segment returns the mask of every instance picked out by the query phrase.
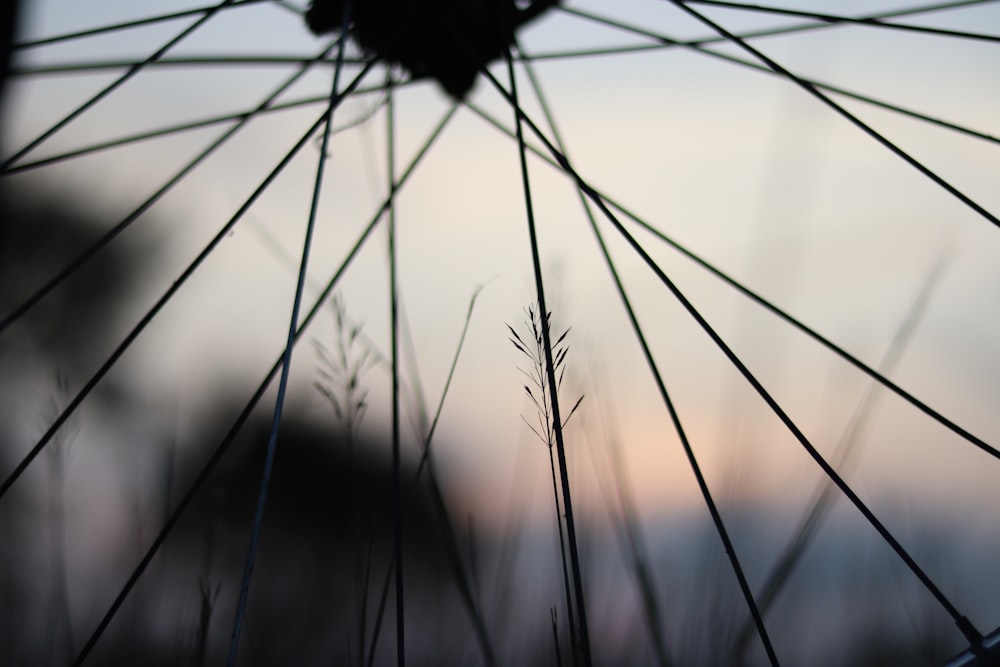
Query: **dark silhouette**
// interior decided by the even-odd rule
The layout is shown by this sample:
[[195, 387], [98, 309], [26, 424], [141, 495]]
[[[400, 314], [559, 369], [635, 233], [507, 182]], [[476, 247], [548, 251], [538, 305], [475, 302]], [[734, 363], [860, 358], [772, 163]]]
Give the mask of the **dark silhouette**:
[[18, 27], [20, 0], [6, 0], [2, 5], [0, 16], [0, 105], [2, 105], [6, 80], [10, 70], [11, 57]]
[[[279, 432], [279, 444], [249, 600], [247, 624], [239, 664], [357, 664], [357, 653], [369, 651], [380, 597], [391, 563], [393, 514], [388, 448], [372, 437], [360, 437], [350, 444], [334, 432], [286, 415]], [[191, 639], [185, 650], [188, 656], [206, 655], [212, 663], [227, 646], [239, 581], [250, 532], [270, 420], [246, 425], [170, 538], [156, 582], [181, 582], [186, 599], [201, 597], [200, 619], [181, 629]], [[407, 567], [416, 608], [442, 614], [456, 594], [449, 572], [443, 520], [430, 496], [425, 482], [405, 489]], [[176, 473], [178, 481], [193, 478], [203, 464], [206, 450], [198, 447]], [[172, 585], [156, 585], [161, 602], [171, 607]], [[364, 647], [357, 636], [359, 614], [366, 616]], [[414, 480], [415, 461], [404, 462], [404, 480]], [[383, 641], [391, 641], [390, 614], [386, 615]], [[394, 649], [384, 647], [377, 652], [386, 658]], [[467, 623], [458, 613], [452, 621], [462, 626]], [[219, 424], [209, 423], [204, 430], [212, 433]]]
[[105, 247], [99, 255], [100, 261], [90, 261], [32, 308], [8, 321], [38, 289], [61, 271], [99, 237], [103, 223], [100, 213], [55, 191], [17, 192], [5, 183], [0, 186], [0, 321], [5, 322], [3, 353], [19, 355], [24, 361], [44, 359], [59, 371], [75, 375], [92, 371], [96, 360], [107, 352], [111, 325], [120, 308], [142, 281], [144, 267], [151, 261], [151, 248], [130, 238]]
[[[487, 64], [501, 57], [514, 38], [515, 31], [557, 4], [559, 0], [536, 0], [523, 7], [511, 0], [432, 0], [414, 1], [392, 0], [355, 0], [351, 5], [347, 28], [359, 45], [367, 54], [404, 67], [415, 78], [434, 78], [453, 98], [462, 99], [470, 91], [477, 75]], [[313, 0], [305, 17], [313, 33], [321, 34], [344, 29], [345, 0]]]

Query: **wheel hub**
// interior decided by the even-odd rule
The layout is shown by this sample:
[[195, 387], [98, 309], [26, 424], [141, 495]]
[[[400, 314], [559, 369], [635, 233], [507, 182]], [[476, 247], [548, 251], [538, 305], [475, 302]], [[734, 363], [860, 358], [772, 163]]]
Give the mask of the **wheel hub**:
[[557, 4], [560, 0], [536, 0], [529, 2], [510, 0], [354, 0], [344, 21], [346, 0], [313, 0], [305, 17], [310, 30], [318, 35], [346, 29], [366, 54], [403, 67], [415, 78], [433, 78], [454, 98], [461, 99], [471, 90], [477, 75], [487, 64], [501, 57], [519, 28]]

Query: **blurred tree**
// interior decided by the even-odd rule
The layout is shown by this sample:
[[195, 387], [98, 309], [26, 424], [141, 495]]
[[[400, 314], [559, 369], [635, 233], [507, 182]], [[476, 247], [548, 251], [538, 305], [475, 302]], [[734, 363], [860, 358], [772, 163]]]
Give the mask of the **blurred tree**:
[[[109, 343], [108, 327], [118, 308], [140, 282], [150, 254], [149, 250], [122, 238], [102, 249], [99, 256], [88, 262], [2, 331], [3, 350], [25, 359], [46, 359], [64, 373], [93, 365], [93, 354], [106, 354]], [[79, 202], [73, 202], [52, 192], [26, 193], [3, 184], [0, 188], [0, 317], [4, 322], [37, 291], [98, 239], [103, 224]]]
[[[358, 664], [358, 651], [369, 652], [384, 584], [392, 562], [393, 514], [389, 449], [385, 443], [364, 435], [353, 442], [357, 454], [349, 456], [347, 444], [334, 432], [289, 416], [283, 419], [240, 647], [240, 665], [303, 665]], [[248, 544], [270, 423], [263, 418], [244, 427], [198, 493], [165, 546], [154, 571], [148, 571], [142, 595], [129, 602], [115, 622], [121, 629], [104, 640], [95, 656], [97, 664], [144, 664], [148, 655], [171, 656], [170, 664], [216, 664], [226, 657]], [[431, 637], [446, 629], [447, 641], [436, 644], [428, 656], [426, 647], [413, 648], [411, 663], [436, 664], [430, 656], [461, 655], [471, 631], [449, 571], [448, 541], [442, 516], [425, 480], [404, 494], [407, 514], [405, 537], [408, 620], [418, 636]], [[199, 428], [205, 443], [187, 448], [174, 476], [179, 495], [200, 471], [214, 445], [211, 434], [224, 431], [229, 424], [219, 409], [217, 418]], [[391, 627], [392, 594], [390, 588], [377, 664], [395, 657]], [[356, 576], [353, 558], [357, 551], [364, 553], [362, 582], [365, 605], [356, 605]], [[366, 615], [364, 643], [357, 638], [358, 613]], [[404, 479], [413, 481], [416, 469], [413, 460], [404, 466]]]
[[2, 108], [6, 80], [9, 72], [12, 52], [18, 30], [20, 13], [20, 0], [5, 0], [0, 6], [0, 108]]

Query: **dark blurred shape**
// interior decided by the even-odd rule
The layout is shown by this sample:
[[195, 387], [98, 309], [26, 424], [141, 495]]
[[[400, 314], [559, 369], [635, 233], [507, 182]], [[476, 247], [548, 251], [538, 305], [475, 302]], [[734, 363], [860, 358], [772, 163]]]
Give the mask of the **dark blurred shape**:
[[[22, 552], [21, 546], [30, 539], [33, 533], [30, 523], [31, 508], [22, 489], [15, 489], [0, 502], [0, 602], [0, 654], [4, 661], [13, 660], [23, 645], [24, 615], [14, 611], [28, 609], [37, 602], [32, 599], [32, 590], [25, 584], [23, 574], [32, 564]], [[5, 429], [0, 429], [0, 470], [8, 470], [7, 453], [12, 443]]]
[[[347, 25], [352, 36], [367, 54], [403, 67], [415, 78], [434, 78], [453, 98], [462, 99], [469, 92], [479, 71], [489, 63], [501, 57], [519, 28], [557, 4], [560, 0], [535, 0], [527, 4], [508, 0], [353, 0]], [[313, 0], [305, 17], [311, 30], [318, 35], [344, 29], [345, 0]]]
[[[246, 624], [239, 651], [241, 665], [357, 664], [359, 617], [365, 615], [366, 644], [370, 644], [380, 597], [392, 561], [393, 515], [390, 459], [387, 444], [366, 436], [349, 443], [333, 431], [289, 417], [283, 418], [250, 592]], [[215, 665], [225, 656], [250, 535], [270, 423], [265, 419], [246, 425], [177, 527], [145, 592], [151, 608], [141, 613], [151, 618], [153, 609], [178, 609], [163, 620], [168, 627], [189, 624], [176, 630], [193, 639], [176, 657], [187, 660], [199, 654]], [[458, 627], [466, 626], [450, 574], [444, 522], [450, 521], [433, 502], [426, 479], [414, 487], [415, 461], [403, 462], [407, 603], [414, 628], [441, 627], [442, 619]], [[206, 446], [191, 452], [176, 474], [178, 489], [186, 489], [214, 446], [212, 433], [227, 424], [220, 411], [220, 420], [205, 427]], [[391, 611], [387, 611], [384, 633], [377, 656], [392, 658]], [[188, 601], [184, 610], [176, 606], [179, 591]], [[145, 631], [162, 635], [165, 628], [149, 628]], [[200, 599], [198, 614], [193, 611], [192, 599]], [[151, 599], [149, 585], [157, 591]]]
[[[140, 284], [143, 271], [139, 268], [149, 265], [149, 249], [121, 238], [110, 244], [1, 332], [4, 350], [14, 350], [26, 358], [45, 358], [62, 371], [69, 372], [93, 365], [91, 355], [106, 354], [114, 340], [109, 336], [110, 324], [129, 293]], [[64, 269], [96, 240], [107, 223], [103, 222], [82, 203], [53, 191], [22, 192], [3, 184], [0, 188], [0, 321], [5, 321], [39, 289]]]
[[[0, 320], [6, 324], [0, 332], [0, 393], [0, 479], [5, 479], [26, 454], [27, 444], [52, 423], [71, 397], [71, 380], [92, 372], [97, 362], [120, 338], [111, 324], [131, 289], [139, 284], [149, 254], [122, 238], [28, 309], [21, 308], [40, 287], [53, 278], [98, 237], [101, 224], [86, 204], [43, 187], [36, 188], [0, 183]], [[67, 599], [66, 572], [77, 556], [66, 548], [63, 522], [67, 511], [63, 497], [68, 452], [76, 437], [76, 424], [71, 420], [0, 500], [0, 600], [4, 601], [0, 619], [0, 655], [6, 665], [62, 664], [73, 651], [69, 619], [72, 612]], [[122, 415], [133, 405], [129, 394], [113, 381], [102, 383], [89, 400], [110, 409], [102, 416]]]
[[0, 106], [2, 106], [6, 87], [6, 81], [11, 68], [11, 57], [19, 23], [21, 0], [5, 0], [0, 7]]
[[1000, 627], [984, 638], [981, 646], [977, 650], [969, 649], [954, 658], [947, 663], [946, 667], [1000, 667]]
[[[363, 437], [349, 446], [335, 431], [288, 416], [283, 418], [279, 432], [278, 450], [265, 513], [265, 532], [283, 536], [289, 540], [311, 542], [317, 548], [332, 540], [338, 543], [334, 548], [343, 548], [344, 538], [356, 522], [361, 529], [363, 541], [390, 539], [393, 516], [389, 453], [387, 447], [370, 437]], [[193, 514], [197, 516], [201, 527], [215, 526], [218, 536], [237, 535], [239, 541], [248, 532], [256, 503], [265, 449], [271, 426], [268, 419], [246, 425], [218, 467]], [[407, 496], [407, 524], [412, 556], [422, 558], [431, 557], [440, 536], [432, 504], [422, 484]], [[404, 461], [403, 481], [414, 479], [415, 465]], [[199, 465], [203, 449], [192, 462], [187, 465]], [[226, 423], [220, 412], [219, 424]]]

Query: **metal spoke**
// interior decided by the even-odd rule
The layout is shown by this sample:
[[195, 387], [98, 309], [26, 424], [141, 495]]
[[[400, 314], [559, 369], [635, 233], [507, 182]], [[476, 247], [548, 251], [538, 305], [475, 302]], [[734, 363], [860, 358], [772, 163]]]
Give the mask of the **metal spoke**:
[[174, 47], [200, 28], [225, 7], [232, 4], [235, 0], [223, 0], [218, 5], [204, 13], [202, 17], [172, 38], [142, 61], [134, 64], [122, 75], [61, 119], [10, 157], [6, 159], [0, 167], [0, 172], [7, 169], [96, 104], [137, 74], [148, 64], [156, 61]]
[[750, 5], [720, 0], [680, 0], [684, 3], [707, 5], [748, 11], [811, 19], [830, 24], [851, 24], [893, 30], [957, 38], [968, 40], [992, 42], [996, 43], [1000, 42], [1000, 36], [995, 35], [892, 22], [874, 18], [858, 18], [845, 16], [788, 9], [777, 7], [758, 5]]
[[[227, 433], [213, 452], [187, 491], [182, 497], [164, 525], [151, 544], [85, 645], [74, 661], [74, 667], [84, 662], [167, 538], [236, 437], [280, 370], [284, 354], [282, 350]], [[347, 269], [369, 238], [388, 208], [387, 199], [372, 217], [343, 261], [326, 284], [297, 328], [295, 340], [299, 341], [325, 305]], [[397, 190], [406, 182], [454, 115], [456, 107], [452, 106], [435, 128], [399, 179]]]

